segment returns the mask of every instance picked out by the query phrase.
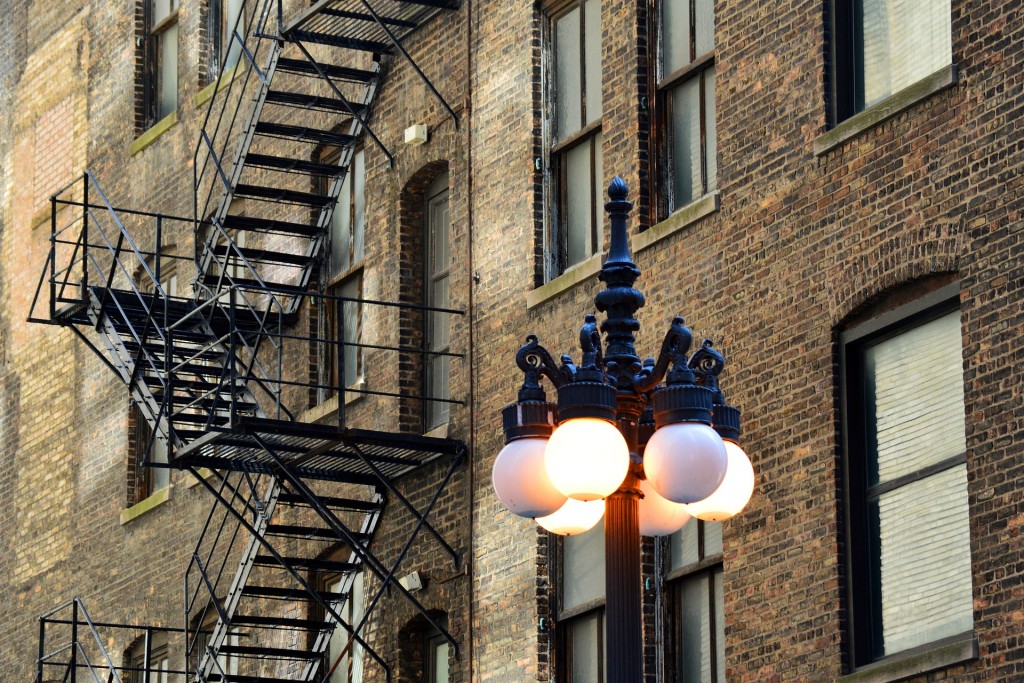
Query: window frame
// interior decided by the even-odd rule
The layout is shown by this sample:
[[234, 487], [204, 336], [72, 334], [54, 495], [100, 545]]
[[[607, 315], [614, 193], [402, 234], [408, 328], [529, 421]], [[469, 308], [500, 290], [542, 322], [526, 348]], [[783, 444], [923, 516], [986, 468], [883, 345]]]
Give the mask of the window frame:
[[[451, 197], [450, 174], [445, 170], [432, 180], [423, 197], [422, 273], [423, 281], [422, 305], [428, 308], [451, 308], [452, 240], [450, 203]], [[448, 400], [451, 396], [451, 359], [449, 355], [451, 348], [451, 315], [424, 310], [422, 331], [423, 339], [423, 376], [421, 397]], [[449, 207], [447, 222], [438, 228], [446, 231], [447, 250], [444, 265], [436, 270], [432, 269], [432, 261], [435, 239], [431, 232], [432, 207], [443, 194]], [[440, 401], [423, 401], [423, 430], [428, 433], [449, 423], [451, 419], [451, 404]], [[443, 359], [444, 372], [448, 383], [448, 392], [436, 391], [437, 378], [432, 369], [432, 360]], [[447, 327], [447, 345], [436, 345], [439, 335], [434, 326], [437, 320]], [[446, 301], [435, 301], [436, 285], [445, 280], [447, 288]]]
[[[567, 607], [565, 603], [565, 583], [569, 579], [565, 564], [566, 554], [566, 542], [569, 537], [555, 537], [557, 576], [555, 596], [555, 613], [557, 628], [554, 642], [556, 649], [556, 680], [562, 683], [571, 683], [573, 668], [573, 628], [585, 619], [596, 616], [598, 620], [597, 651], [598, 683], [604, 683], [607, 674], [606, 667], [606, 622], [605, 607], [606, 603], [605, 586], [602, 580], [601, 596]], [[578, 536], [588, 533], [600, 533], [603, 550], [604, 536], [604, 518], [595, 528]], [[604, 561], [605, 553], [601, 552], [601, 561]]]
[[[830, 130], [863, 112], [868, 111], [914, 86], [912, 82], [890, 92], [879, 100], [871, 103], [865, 102], [866, 81], [864, 63], [863, 17], [862, 0], [830, 0], [828, 23], [828, 55], [831, 67], [826, 70], [828, 103], [827, 123]], [[952, 16], [950, 16], [950, 64], [938, 64], [914, 82], [919, 83], [940, 70], [952, 66]]]
[[[549, 230], [546, 234], [544, 276], [549, 281], [602, 251], [604, 212], [599, 209], [603, 204], [603, 69], [598, 68], [599, 90], [597, 102], [601, 115], [589, 121], [588, 109], [594, 109], [592, 98], [588, 108], [586, 8], [587, 2], [597, 2], [601, 31], [598, 43], [603, 49], [603, 23], [600, 19], [602, 0], [561, 0], [547, 4], [544, 10], [544, 37], [546, 60], [549, 67], [545, 70], [546, 116], [548, 133], [546, 158], [550, 197], [547, 208]], [[557, 23], [574, 10], [579, 10], [579, 77], [579, 123], [571, 132], [564, 134], [558, 130], [559, 112]], [[576, 261], [569, 262], [569, 247], [571, 227], [568, 220], [569, 212], [569, 154], [582, 148], [590, 144], [589, 157], [590, 220], [589, 231], [584, 240], [589, 253]], [[603, 61], [603, 55], [598, 55], [598, 65]]]
[[881, 572], [879, 567], [877, 535], [873, 529], [868, 511], [872, 500], [882, 494], [966, 464], [966, 451], [899, 476], [888, 482], [871, 485], [868, 476], [871, 460], [878, 455], [870, 445], [863, 357], [867, 348], [961, 310], [959, 298], [960, 282], [954, 282], [853, 326], [838, 335], [840, 416], [842, 459], [844, 528], [846, 547], [843, 565], [846, 575], [845, 594], [848, 618], [846, 633], [850, 670], [857, 671], [881, 662], [897, 661], [940, 645], [947, 640], [963, 638], [968, 632], [925, 643], [885, 655], [881, 626]]
[[[208, 14], [207, 19], [208, 48], [209, 52], [207, 82], [213, 82], [222, 74], [235, 67], [241, 58], [241, 44], [236, 49], [232, 64], [226, 64], [231, 53], [234, 40], [233, 30], [237, 22], [243, 41], [246, 35], [246, 25], [248, 17], [245, 13], [244, 0], [208, 0], [207, 10]], [[238, 17], [231, 17], [230, 5], [234, 1], [238, 2]]]
[[681, 594], [687, 583], [707, 576], [708, 584], [709, 629], [710, 669], [712, 680], [718, 683], [725, 683], [725, 671], [718, 671], [719, 647], [724, 652], [725, 642], [719, 633], [719, 625], [716, 619], [717, 607], [724, 608], [716, 605], [715, 584], [716, 578], [724, 583], [724, 547], [717, 552], [708, 552], [707, 534], [709, 525], [716, 524], [721, 535], [721, 523], [707, 522], [692, 518], [684, 527], [697, 524], [697, 561], [672, 568], [671, 537], [665, 537], [660, 546], [663, 553], [661, 568], [664, 573], [664, 591], [667, 597], [665, 615], [668, 624], [666, 641], [668, 645], [665, 660], [669, 680], [681, 680], [678, 662], [680, 658], [690, 653], [683, 653], [681, 628], [682, 620], [677, 608], [681, 600]]
[[[162, 37], [168, 31], [173, 29], [177, 31], [179, 27], [180, 0], [166, 0], [172, 9], [163, 17], [156, 21], [153, 4], [159, 0], [140, 0], [143, 4], [143, 36], [144, 44], [143, 57], [144, 61], [142, 91], [143, 129], [148, 129], [166, 117], [176, 113], [179, 103], [178, 91], [180, 83], [180, 75], [178, 71], [178, 59], [180, 51], [180, 32], [177, 36], [174, 58], [175, 80], [173, 106], [162, 101], [163, 87], [163, 65], [166, 58], [161, 47]], [[169, 106], [169, 110], [162, 114], [163, 105]]]
[[[655, 210], [655, 221], [661, 221], [717, 190], [717, 120], [714, 124], [715, 136], [714, 149], [709, 148], [708, 139], [709, 123], [707, 119], [709, 98], [717, 118], [717, 102], [713, 85], [710, 92], [707, 82], [708, 74], [715, 71], [717, 47], [714, 30], [715, 19], [712, 15], [711, 48], [704, 52], [697, 54], [698, 32], [696, 0], [684, 0], [688, 5], [689, 20], [688, 34], [689, 62], [667, 73], [665, 46], [668, 30], [663, 19], [664, 6], [672, 0], [659, 0], [652, 13], [656, 46], [653, 52], [655, 64], [653, 70], [654, 116], [655, 128], [653, 140], [656, 153], [652, 155], [659, 192]], [[672, 144], [673, 138], [673, 94], [695, 81], [697, 82], [699, 118], [699, 130], [698, 139], [700, 158], [697, 170], [700, 176], [699, 191], [685, 203], [676, 203], [676, 188], [678, 181], [674, 173]], [[708, 169], [711, 155], [715, 155], [714, 174]]]

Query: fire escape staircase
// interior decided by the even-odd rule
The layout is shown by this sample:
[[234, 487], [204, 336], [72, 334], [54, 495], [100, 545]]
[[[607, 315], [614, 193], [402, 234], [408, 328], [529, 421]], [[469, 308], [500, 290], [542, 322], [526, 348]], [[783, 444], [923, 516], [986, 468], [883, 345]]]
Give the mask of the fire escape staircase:
[[[29, 320], [66, 326], [85, 342], [125, 384], [153, 434], [145, 449], [145, 464], [189, 470], [215, 499], [186, 574], [185, 640], [191, 681], [324, 681], [333, 667], [360, 652], [392, 679], [388, 664], [363, 640], [363, 626], [387, 592], [402, 593], [458, 652], [458, 643], [396, 578], [402, 563], [420, 532], [425, 532], [458, 564], [459, 556], [428, 519], [466, 452], [461, 441], [346, 428], [339, 385], [339, 425], [299, 423], [285, 398], [289, 388], [282, 361], [303, 304], [336, 306], [340, 318], [341, 302], [313, 291], [327, 244], [331, 216], [359, 144], [374, 144], [392, 156], [370, 127], [373, 99], [391, 59], [404, 58], [457, 122], [456, 115], [404, 49], [402, 39], [439, 12], [458, 9], [458, 0], [319, 0], [286, 23], [278, 0], [246, 0], [233, 24], [228, 52], [238, 63], [216, 82], [194, 159], [194, 215], [190, 219], [113, 207], [91, 173], [52, 198], [51, 248]], [[176, 296], [164, 274], [183, 259], [165, 252], [165, 234], [187, 219], [194, 228], [196, 273], [192, 297]], [[388, 504], [414, 529], [396, 556], [383, 559], [372, 551], [372, 540]], [[446, 463], [426, 506], [412, 504], [397, 484], [404, 475], [438, 461]], [[366, 582], [365, 610], [345, 605], [357, 580]], [[150, 460], [157, 444], [170, 454], [166, 464]], [[123, 680], [128, 670], [110, 663], [110, 680]], [[47, 662], [40, 642], [40, 681]], [[49, 316], [35, 315], [48, 298]], [[326, 576], [340, 591], [325, 591]]]

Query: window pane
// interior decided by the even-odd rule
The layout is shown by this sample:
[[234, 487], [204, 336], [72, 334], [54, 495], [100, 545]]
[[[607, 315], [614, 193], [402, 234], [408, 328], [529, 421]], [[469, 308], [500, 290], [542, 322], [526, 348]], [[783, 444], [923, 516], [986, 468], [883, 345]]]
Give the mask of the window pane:
[[605, 214], [603, 204], [607, 201], [603, 170], [603, 152], [602, 147], [603, 135], [599, 133], [593, 139], [593, 150], [595, 161], [594, 165], [595, 203], [595, 210], [596, 224], [594, 237], [596, 241], [592, 252], [596, 253], [602, 249], [603, 241], [603, 221]]
[[601, 655], [599, 645], [601, 641], [602, 621], [603, 617], [600, 612], [594, 612], [573, 620], [570, 625], [571, 631], [571, 683], [598, 683], [602, 680], [600, 663]]
[[696, 0], [695, 35], [695, 55], [700, 56], [709, 52], [714, 48], [714, 0]]
[[690, 0], [663, 0], [662, 5], [662, 45], [663, 65], [661, 77], [665, 77], [682, 67], [690, 63]]
[[592, 144], [588, 141], [570, 148], [565, 154], [565, 203], [567, 214], [563, 223], [566, 227], [566, 266], [581, 262], [594, 253], [592, 237], [592, 211], [594, 205], [592, 195], [593, 182], [591, 162]]
[[717, 188], [717, 140], [715, 84], [716, 79], [714, 66], [704, 71], [705, 123], [705, 141], [704, 145], [706, 161], [706, 192], [710, 192]]
[[675, 569], [695, 563], [701, 559], [699, 553], [699, 523], [695, 520], [691, 520], [679, 531], [670, 536], [670, 561], [671, 569]]
[[158, 35], [159, 45], [159, 89], [157, 118], [162, 119], [175, 111], [177, 106], [177, 91], [178, 27], [176, 22]]
[[350, 256], [351, 252], [352, 224], [352, 197], [351, 192], [353, 171], [351, 168], [343, 183], [336, 206], [331, 219], [331, 259], [330, 266], [332, 274], [338, 274], [347, 271], [352, 264]]
[[704, 548], [703, 557], [707, 557], [719, 554], [723, 552], [722, 537], [722, 524], [719, 522], [702, 522], [704, 537]]
[[585, 16], [585, 51], [586, 123], [589, 124], [600, 119], [602, 115], [601, 24], [601, 5], [599, 0], [587, 0], [584, 6]]
[[863, 52], [864, 106], [868, 106], [881, 99], [908, 86], [951, 63], [951, 9], [949, 0], [861, 0], [863, 16], [861, 30]]
[[701, 190], [700, 111], [699, 85], [700, 77], [688, 80], [669, 93], [671, 110], [670, 137], [673, 177], [673, 209], [685, 206], [703, 194]]
[[437, 683], [445, 682], [449, 680], [449, 644], [445, 639], [434, 645], [433, 658], [434, 662], [431, 683]]
[[[361, 343], [361, 318], [362, 308], [360, 303], [352, 301], [344, 301], [342, 305], [342, 321], [343, 325], [340, 338], [345, 344], [344, 349], [344, 386], [351, 386], [357, 381], [361, 374], [361, 350], [355, 345]], [[337, 292], [339, 296], [357, 299], [362, 297], [362, 282], [361, 273], [343, 282]]]
[[865, 349], [865, 371], [869, 392], [874, 398], [873, 412], [869, 404], [868, 425], [874, 424], [877, 447], [877, 472], [872, 473], [872, 483], [884, 482], [965, 452], [966, 448], [960, 316], [956, 311]]
[[721, 564], [712, 573], [715, 626], [714, 631], [714, 654], [716, 661], [716, 669], [714, 678], [716, 682], [725, 681], [725, 627], [723, 570]]
[[581, 94], [580, 9], [575, 8], [555, 21], [555, 60], [556, 82], [555, 107], [556, 111], [555, 134], [557, 139], [563, 138], [579, 129], [582, 125]]
[[242, 0], [225, 0], [227, 8], [224, 18], [225, 23], [223, 28], [224, 44], [221, 49], [225, 55], [222, 71], [228, 69], [236, 65], [241, 54], [241, 43], [234, 37], [236, 29], [240, 39], [244, 40], [246, 31], [244, 19], [239, 22], [239, 18], [242, 8]]
[[562, 576], [562, 609], [569, 609], [604, 597], [605, 587], [605, 542], [604, 525], [603, 521], [582, 535], [564, 537], [563, 541]]
[[961, 465], [881, 495], [874, 512], [877, 516], [881, 586], [881, 613], [884, 654], [889, 654], [970, 630], [973, 620], [966, 465]]
[[351, 250], [353, 263], [358, 263], [363, 259], [364, 253], [366, 216], [365, 203], [365, 159], [364, 150], [360, 149], [353, 156], [352, 164], [353, 170], [353, 190], [354, 194], [353, 203], [353, 223], [352, 246]]
[[684, 683], [712, 683], [711, 670], [711, 625], [709, 576], [706, 572], [684, 578], [678, 582], [676, 591], [677, 637], [676, 666], [680, 681]]

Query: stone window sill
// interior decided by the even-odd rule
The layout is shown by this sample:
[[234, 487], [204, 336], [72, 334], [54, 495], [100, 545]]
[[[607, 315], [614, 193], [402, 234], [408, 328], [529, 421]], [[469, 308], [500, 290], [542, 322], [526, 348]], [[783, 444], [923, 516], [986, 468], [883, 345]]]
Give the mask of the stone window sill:
[[132, 506], [121, 511], [120, 516], [120, 524], [125, 525], [165, 503], [171, 499], [171, 485], [158, 490], [146, 498]]
[[178, 117], [177, 110], [157, 122], [132, 142], [129, 147], [129, 154], [134, 155], [141, 151], [152, 144], [162, 135], [175, 126], [178, 122]]
[[[338, 399], [336, 394], [319, 404], [305, 411], [299, 416], [298, 421], [305, 423], [320, 423], [331, 417], [336, 415], [338, 407]], [[345, 406], [351, 405], [363, 399], [365, 395], [361, 393], [356, 393], [351, 390], [364, 390], [366, 386], [365, 378], [360, 378], [352, 384], [348, 386], [345, 395]]]
[[447, 438], [449, 430], [449, 423], [446, 422], [439, 425], [424, 433], [424, 436], [434, 438]]
[[210, 100], [216, 92], [219, 92], [229, 86], [239, 72], [238, 63], [225, 71], [215, 80], [200, 90], [193, 98], [193, 106], [197, 108]]
[[954, 636], [901, 653], [892, 656], [867, 665], [848, 675], [839, 677], [836, 683], [890, 683], [903, 680], [925, 673], [938, 670], [978, 658], [978, 643], [972, 632]]
[[597, 253], [586, 260], [572, 266], [561, 275], [541, 286], [527, 293], [527, 308], [532, 309], [579, 285], [597, 275], [600, 271], [604, 257], [603, 253]]
[[635, 236], [632, 241], [633, 252], [637, 253], [668, 237], [677, 233], [719, 210], [720, 206], [720, 195], [718, 191], [713, 191], [696, 200], [672, 213], [669, 217]]
[[959, 82], [956, 65], [950, 65], [913, 84], [847, 119], [814, 140], [814, 155], [820, 156], [872, 129], [883, 122]]

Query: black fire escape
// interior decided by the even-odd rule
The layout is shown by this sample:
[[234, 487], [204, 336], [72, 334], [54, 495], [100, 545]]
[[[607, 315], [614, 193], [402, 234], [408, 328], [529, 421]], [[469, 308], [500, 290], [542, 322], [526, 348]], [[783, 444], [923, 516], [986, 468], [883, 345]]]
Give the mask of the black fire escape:
[[[456, 316], [461, 312], [326, 295], [314, 288], [327, 244], [331, 216], [358, 144], [378, 146], [390, 161], [390, 152], [369, 126], [375, 95], [390, 64], [404, 60], [452, 116], [456, 115], [403, 48], [403, 39], [440, 12], [458, 10], [458, 0], [319, 0], [288, 20], [279, 0], [246, 0], [232, 30], [231, 50], [238, 63], [214, 88], [193, 162], [194, 216], [184, 217], [114, 207], [91, 172], [52, 198], [51, 248], [29, 320], [72, 329], [124, 383], [153, 436], [144, 447], [144, 464], [189, 471], [215, 500], [184, 576], [184, 626], [143, 627], [94, 621], [77, 598], [41, 617], [38, 680], [82, 680], [321, 681], [357, 647], [391, 679], [391, 669], [364, 639], [365, 627], [385, 593], [402, 594], [458, 653], [458, 642], [396, 578], [410, 547], [421, 534], [459, 563], [458, 553], [430, 522], [433, 509], [466, 454], [462, 442], [398, 431], [354, 428], [346, 422], [345, 393], [364, 391], [374, 401], [448, 400], [413, 394], [408, 387], [372, 391], [345, 386], [344, 305], [356, 303], [373, 311], [375, 323], [398, 331], [398, 316]], [[387, 505], [389, 517], [410, 531], [403, 547], [380, 558], [371, 544]], [[314, 349], [332, 356], [335, 380], [298, 376], [293, 359]], [[312, 393], [336, 395], [338, 408], [330, 425], [298, 420]], [[104, 646], [119, 628], [139, 634], [143, 657], [135, 663]], [[375, 353], [422, 360], [430, 354], [414, 339], [367, 345]], [[331, 311], [338, 325], [332, 337], [310, 333], [309, 311]], [[184, 661], [162, 662], [153, 648], [171, 637], [184, 642]], [[351, 610], [346, 603], [359, 572], [366, 579], [365, 609]], [[431, 490], [411, 501], [400, 480], [433, 464], [416, 480]], [[195, 272], [192, 296], [176, 296], [169, 273], [182, 280], [185, 269]], [[169, 236], [186, 233], [195, 241], [193, 254], [172, 253]], [[339, 590], [325, 591], [319, 575], [328, 573]], [[168, 453], [166, 465], [150, 458], [157, 446]], [[337, 162], [322, 162], [323, 148], [336, 150]], [[344, 648], [325, 656], [340, 632]]]

